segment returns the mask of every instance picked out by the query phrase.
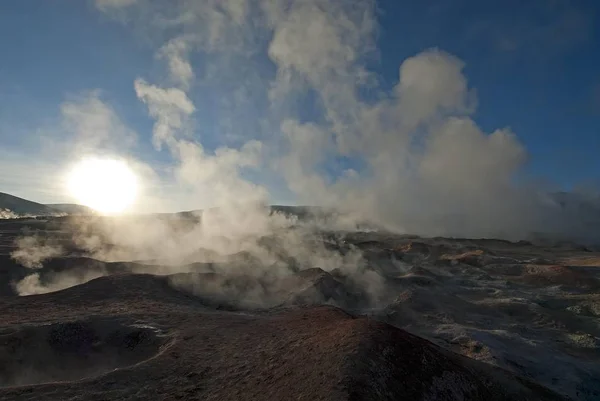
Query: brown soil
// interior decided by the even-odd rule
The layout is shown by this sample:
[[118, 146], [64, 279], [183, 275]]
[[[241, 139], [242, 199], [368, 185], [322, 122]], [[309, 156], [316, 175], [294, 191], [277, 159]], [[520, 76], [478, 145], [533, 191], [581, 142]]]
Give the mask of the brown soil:
[[[518, 379], [506, 372], [445, 351], [429, 342], [396, 328], [364, 317], [354, 317], [334, 307], [293, 308], [251, 313], [219, 311], [205, 306], [199, 299], [170, 287], [167, 278], [148, 275], [117, 275], [93, 280], [85, 284], [54, 293], [7, 299], [0, 307], [1, 325], [16, 330], [38, 326], [36, 333], [43, 331], [41, 324], [60, 324], [66, 321], [119, 321], [121, 325], [139, 325], [156, 328], [164, 335], [159, 353], [145, 356], [141, 360], [115, 366], [82, 379], [78, 376], [57, 378], [70, 381], [0, 388], [0, 400], [105, 400], [109, 399], [196, 400], [420, 400], [527, 400], [557, 400], [562, 399], [542, 387]], [[70, 344], [70, 350], [52, 350], [57, 355], [93, 342], [94, 332]], [[12, 358], [9, 351], [3, 358]]]

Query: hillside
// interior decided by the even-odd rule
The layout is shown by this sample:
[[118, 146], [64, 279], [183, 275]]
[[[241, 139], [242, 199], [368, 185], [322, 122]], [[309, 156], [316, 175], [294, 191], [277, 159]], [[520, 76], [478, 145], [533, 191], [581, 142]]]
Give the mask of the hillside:
[[21, 198], [5, 193], [0, 193], [0, 210], [12, 212], [16, 215], [55, 215], [61, 213], [60, 211], [49, 206]]
[[25, 199], [9, 194], [0, 192], [0, 218], [12, 218], [34, 216], [52, 216], [68, 214], [73, 215], [90, 215], [95, 214], [94, 210], [88, 207], [82, 205], [65, 203], [59, 204], [43, 204]]
[[97, 214], [94, 210], [86, 206], [75, 204], [47, 204], [46, 206], [64, 213], [71, 214], [79, 214], [84, 215]]

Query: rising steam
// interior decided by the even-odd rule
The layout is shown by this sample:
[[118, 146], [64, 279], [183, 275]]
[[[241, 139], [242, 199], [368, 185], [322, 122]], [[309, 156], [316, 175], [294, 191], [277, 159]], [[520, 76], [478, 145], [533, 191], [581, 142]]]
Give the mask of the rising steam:
[[[469, 87], [462, 60], [438, 48], [426, 49], [399, 64], [397, 82], [393, 87], [385, 87], [369, 67], [377, 59], [377, 25], [375, 0], [260, 0], [155, 1], [151, 0], [96, 0], [97, 9], [118, 23], [125, 23], [155, 46], [157, 62], [165, 68], [164, 80], [152, 83], [144, 76], [132, 77], [132, 89], [153, 120], [152, 143], [156, 150], [170, 154], [171, 165], [156, 167], [147, 160], [127, 156], [138, 169], [146, 185], [138, 210], [185, 210], [218, 207], [201, 215], [201, 224], [189, 226], [155, 218], [129, 218], [80, 221], [73, 226], [74, 241], [92, 256], [104, 260], [160, 260], [162, 264], [180, 266], [210, 256], [247, 253], [256, 259], [254, 270], [269, 268], [286, 273], [288, 256], [304, 267], [351, 270], [359, 274], [364, 261], [359, 251], [343, 253], [329, 250], [317, 238], [321, 230], [355, 226], [358, 221], [368, 221], [378, 227], [410, 234], [521, 239], [540, 232], [578, 239], [597, 239], [597, 230], [584, 225], [585, 219], [578, 211], [566, 211], [547, 195], [547, 190], [517, 179], [528, 154], [511, 129], [503, 126], [492, 132], [484, 132], [473, 119], [477, 106], [476, 89]], [[63, 106], [63, 114], [78, 142], [116, 149], [121, 140], [134, 135], [94, 91], [89, 97]], [[334, 221], [298, 225], [297, 221], [270, 211], [263, 206], [283, 198], [293, 199], [296, 203], [318, 205], [342, 212]], [[262, 238], [278, 236], [285, 257], [259, 245]], [[43, 251], [38, 255], [21, 246], [16, 257], [32, 259], [34, 265], [49, 255]], [[209, 147], [211, 131], [221, 145]], [[216, 105], [214, 112], [204, 110], [208, 100]]]
[[[166, 202], [174, 209], [182, 209], [272, 201], [287, 191], [298, 203], [317, 204], [353, 213], [394, 230], [426, 235], [525, 238], [535, 231], [584, 236], [581, 216], [568, 215], [554, 202], [546, 200], [547, 189], [517, 180], [528, 154], [511, 129], [503, 127], [486, 134], [472, 118], [477, 108], [477, 95], [464, 74], [464, 62], [440, 49], [427, 49], [403, 61], [399, 67], [397, 84], [390, 88], [380, 84], [377, 76], [369, 68], [377, 55], [376, 1], [273, 0], [177, 1], [167, 6], [157, 1], [96, 1], [98, 9], [119, 21], [128, 21], [135, 30], [155, 42], [157, 59], [167, 68], [164, 82], [150, 83], [138, 76], [133, 83], [136, 95], [147, 106], [149, 115], [154, 118], [153, 143], [157, 149], [168, 148], [174, 162], [171, 176], [165, 178], [178, 189]], [[210, 151], [203, 145], [202, 122], [207, 119], [215, 124], [222, 146]], [[194, 104], [204, 97], [218, 95], [217, 114], [208, 116]]]

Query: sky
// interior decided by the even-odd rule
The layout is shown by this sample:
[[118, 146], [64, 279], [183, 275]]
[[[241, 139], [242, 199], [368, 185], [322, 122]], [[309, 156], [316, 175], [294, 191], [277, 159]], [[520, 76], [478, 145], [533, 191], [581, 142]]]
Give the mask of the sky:
[[[193, 209], [244, 199], [293, 204], [344, 204], [379, 216], [402, 215], [402, 222], [426, 211], [450, 215], [476, 209], [473, 219], [502, 220], [513, 209], [528, 210], [531, 192], [598, 188], [600, 175], [600, 53], [599, 4], [594, 1], [547, 0], [488, 2], [465, 0], [402, 1], [248, 0], [124, 0], [52, 1], [22, 0], [0, 3], [0, 190], [41, 202], [70, 202], [63, 185], [64, 175], [78, 158], [88, 155], [107, 155], [126, 159], [145, 182], [139, 209], [153, 211]], [[508, 205], [489, 207], [491, 200], [502, 196]], [[489, 209], [499, 209], [492, 219]]]

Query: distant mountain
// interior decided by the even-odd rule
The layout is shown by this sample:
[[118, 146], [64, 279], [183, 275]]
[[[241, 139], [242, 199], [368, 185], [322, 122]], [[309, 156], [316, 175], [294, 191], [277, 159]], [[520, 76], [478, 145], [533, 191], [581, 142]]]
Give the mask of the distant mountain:
[[86, 206], [75, 204], [47, 204], [46, 206], [64, 213], [71, 214], [88, 215], [97, 214], [93, 209]]
[[55, 215], [65, 213], [46, 205], [31, 201], [8, 194], [0, 192], [0, 214], [12, 217], [27, 216], [50, 215]]
[[86, 215], [96, 214], [94, 210], [86, 206], [75, 204], [42, 204], [8, 194], [0, 192], [0, 219], [25, 217], [40, 216], [58, 216], [67, 214]]

